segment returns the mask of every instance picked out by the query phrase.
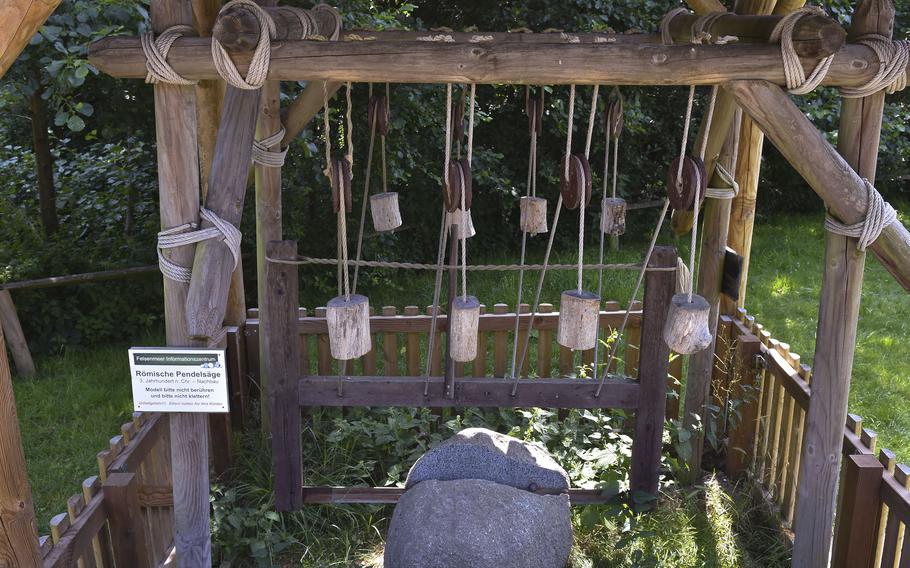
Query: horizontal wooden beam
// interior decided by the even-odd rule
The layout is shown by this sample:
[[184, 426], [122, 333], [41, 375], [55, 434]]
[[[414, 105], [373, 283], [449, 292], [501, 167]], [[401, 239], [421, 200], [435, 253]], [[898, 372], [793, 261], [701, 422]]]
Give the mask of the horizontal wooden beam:
[[[310, 504], [338, 504], [371, 503], [393, 504], [397, 502], [406, 490], [400, 487], [346, 487], [324, 486], [308, 486], [303, 488], [303, 502]], [[602, 490], [592, 489], [569, 488], [568, 493], [572, 505], [601, 504], [608, 502], [613, 494], [605, 494]]]
[[[446, 397], [444, 391], [444, 377], [429, 377], [428, 395], [424, 395], [425, 377], [411, 377], [359, 376], [355, 377], [312, 376], [300, 379], [298, 385], [299, 402], [301, 406], [363, 406], [378, 407], [401, 406], [417, 407], [552, 408], [637, 408], [640, 388], [637, 381], [625, 379], [608, 379], [599, 397], [593, 396], [599, 383], [595, 380], [575, 379], [519, 379], [516, 394], [512, 395], [513, 383], [511, 379], [497, 378], [460, 378], [455, 384], [454, 397]], [[342, 393], [339, 397], [339, 384]]]
[[5, 283], [0, 283], [0, 289], [10, 290], [21, 289], [32, 289], [54, 287], [70, 284], [103, 281], [130, 277], [158, 272], [157, 264], [137, 267], [93, 272], [70, 275], [51, 277]]
[[[825, 203], [829, 212], [843, 223], [853, 224], [863, 220], [868, 206], [867, 189], [862, 179], [792, 101], [786, 92], [774, 85], [761, 81], [736, 81], [724, 87], [750, 116], [779, 151]], [[877, 240], [869, 247], [879, 261], [906, 291], [910, 291], [910, 231], [898, 220], [885, 228]]]
[[[745, 79], [762, 80], [784, 85], [785, 79], [779, 46], [768, 44], [677, 45], [607, 43], [587, 44], [533, 44], [510, 42], [487, 42], [471, 44], [411, 41], [317, 41], [301, 40], [275, 43], [272, 48], [269, 79], [356, 82], [520, 84], [705, 85]], [[145, 61], [138, 37], [109, 37], [93, 42], [90, 51], [90, 62], [103, 72], [119, 78], [143, 78], [146, 72]], [[848, 44], [838, 51], [823, 84], [856, 87], [874, 78], [880, 62], [872, 49], [861, 45]], [[204, 38], [180, 38], [172, 46], [169, 61], [178, 73], [190, 79], [218, 79], [212, 59], [210, 39]], [[240, 72], [246, 73], [250, 57], [248, 53], [234, 57]], [[817, 59], [805, 59], [802, 64], [807, 73], [816, 65]]]

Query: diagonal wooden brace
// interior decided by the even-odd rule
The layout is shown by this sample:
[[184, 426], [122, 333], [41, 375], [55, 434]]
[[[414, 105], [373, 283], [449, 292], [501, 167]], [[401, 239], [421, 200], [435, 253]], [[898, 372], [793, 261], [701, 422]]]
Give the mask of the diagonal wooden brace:
[[[780, 87], [764, 81], [734, 81], [724, 85], [724, 90], [732, 94], [738, 103], [751, 117], [776, 147], [826, 204], [829, 212], [843, 223], [852, 224], [863, 220], [868, 205], [865, 185], [863, 181]], [[898, 220], [886, 227], [876, 241], [869, 247], [879, 261], [906, 291], [910, 291], [910, 231]]]

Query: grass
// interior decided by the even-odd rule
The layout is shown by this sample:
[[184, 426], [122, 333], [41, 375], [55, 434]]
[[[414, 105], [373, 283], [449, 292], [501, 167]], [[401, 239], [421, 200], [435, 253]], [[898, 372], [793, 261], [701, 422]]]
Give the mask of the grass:
[[[49, 517], [65, 509], [65, 498], [79, 490], [81, 480], [96, 473], [95, 454], [105, 446], [131, 412], [126, 344], [82, 353], [68, 353], [39, 361], [40, 374], [31, 380], [16, 379], [14, 388], [39, 524], [44, 528]], [[574, 567], [610, 565], [648, 565], [643, 559], [655, 560], [653, 565], [712, 566], [786, 565], [786, 550], [780, 546], [778, 529], [741, 494], [710, 480], [696, 493], [667, 489], [659, 511], [630, 526], [605, 514], [591, 527], [579, 515]], [[294, 546], [281, 535], [319, 534], [318, 542], [296, 558], [317, 558], [313, 566], [372, 565], [390, 509], [386, 507], [314, 507], [301, 517], [276, 516], [272, 521], [267, 454], [255, 446], [241, 458], [242, 481], [218, 489], [222, 526], [243, 537], [229, 542], [247, 551], [262, 545], [270, 551]], [[910, 334], [910, 298], [870, 255], [867, 264], [849, 409], [863, 416], [864, 424], [878, 431], [880, 445], [894, 450], [901, 461], [910, 459]], [[786, 342], [810, 364], [813, 352], [824, 244], [822, 215], [780, 216], [759, 221], [755, 235], [746, 306], [776, 337]], [[363, 275], [364, 289], [374, 306], [411, 304], [425, 306], [432, 301], [433, 273], [427, 272], [389, 274], [370, 270]], [[469, 273], [468, 290], [485, 303], [505, 302], [514, 306], [518, 274]], [[629, 271], [605, 271], [602, 297], [626, 303], [636, 275]], [[317, 460], [346, 465], [343, 475], [363, 474], [364, 456], [323, 444]], [[560, 291], [576, 287], [572, 270], [549, 273], [541, 295], [545, 302], [557, 299]], [[607, 252], [606, 262], [638, 262], [647, 235], [629, 236], [618, 253]], [[687, 254], [687, 239], [674, 240], [665, 229], [660, 242], [677, 246], [681, 255]], [[528, 262], [539, 262], [542, 256], [541, 236], [529, 246]], [[536, 279], [530, 272], [525, 279], [522, 301], [531, 302]], [[301, 300], [307, 306], [324, 305], [326, 297], [310, 295], [304, 287]], [[505, 254], [481, 260], [486, 263], [513, 263], [516, 258]], [[574, 262], [568, 246], [552, 262]], [[636, 212], [641, 224], [652, 223], [655, 212]], [[586, 274], [585, 288], [597, 289], [597, 274]], [[596, 260], [596, 247], [588, 247], [588, 262]], [[411, 436], [409, 429], [396, 425], [395, 429]]]

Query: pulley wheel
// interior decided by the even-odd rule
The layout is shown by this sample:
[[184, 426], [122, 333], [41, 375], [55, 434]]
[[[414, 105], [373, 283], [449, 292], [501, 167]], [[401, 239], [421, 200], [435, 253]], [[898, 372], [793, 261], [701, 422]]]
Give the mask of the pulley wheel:
[[454, 143], [462, 140], [464, 135], [464, 114], [465, 110], [463, 97], [459, 97], [457, 101], [453, 103], [451, 111], [452, 117], [452, 134]]
[[390, 120], [387, 97], [383, 94], [375, 94], [370, 99], [368, 109], [368, 123], [371, 130], [375, 130], [375, 132], [381, 136], [387, 136], [389, 129], [389, 120]]
[[607, 101], [604, 122], [605, 131], [609, 132], [611, 136], [615, 139], [619, 137], [623, 128], [624, 122], [624, 116], [623, 99], [618, 89], [614, 88]]
[[565, 156], [561, 162], [560, 167], [561, 180], [560, 190], [564, 205], [568, 210], [573, 210], [579, 207], [583, 198], [586, 208], [590, 202], [592, 191], [592, 180], [590, 167], [588, 161], [583, 154], [574, 154], [569, 157], [568, 179], [566, 175]]
[[672, 162], [667, 174], [666, 185], [667, 195], [673, 209], [683, 211], [693, 209], [696, 191], [703, 201], [707, 186], [706, 171], [703, 161], [698, 158], [690, 156], [684, 157], [681, 179], [678, 184], [677, 174], [680, 158], [678, 157]]
[[449, 169], [447, 177], [442, 187], [444, 204], [447, 211], [451, 213], [460, 208], [461, 198], [461, 193], [464, 185], [461, 167], [458, 161], [452, 161], [449, 165]]
[[526, 111], [528, 118], [528, 124], [529, 132], [540, 134], [542, 130], [542, 122], [544, 109], [539, 98], [533, 96], [529, 96], [526, 103]]
[[[472, 191], [473, 185], [471, 167], [466, 157], [457, 162], [461, 170], [462, 177], [461, 178], [465, 201], [465, 209], [470, 211], [472, 204]], [[456, 208], [460, 208], [460, 198], [459, 201], [456, 205]]]
[[336, 214], [339, 212], [341, 191], [343, 191], [345, 207], [346, 213], [351, 213], [353, 208], [352, 203], [352, 178], [350, 164], [345, 158], [332, 158], [331, 163], [331, 179], [333, 210]]

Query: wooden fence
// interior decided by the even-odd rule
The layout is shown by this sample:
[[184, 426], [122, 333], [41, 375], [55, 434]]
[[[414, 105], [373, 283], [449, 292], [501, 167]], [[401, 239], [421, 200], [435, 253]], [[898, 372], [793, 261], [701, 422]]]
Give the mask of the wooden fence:
[[167, 415], [135, 413], [132, 421], [123, 425], [119, 434], [111, 439], [109, 448], [97, 453], [99, 475], [87, 478], [82, 485], [82, 489], [67, 500], [67, 511], [54, 516], [50, 523], [50, 535], [40, 537], [39, 544], [45, 568], [61, 568], [73, 566], [80, 568], [131, 567], [141, 568], [167, 565], [172, 550], [174, 529], [169, 429]]
[[[805, 421], [812, 390], [812, 371], [787, 344], [775, 339], [743, 309], [734, 317], [722, 316], [719, 327], [714, 391], [718, 407], [725, 408], [727, 401], [743, 401], [730, 416], [720, 418], [728, 432], [727, 471], [732, 476], [748, 474], [778, 508], [785, 524], [792, 527], [797, 513], [795, 507], [800, 481], [800, 458], [804, 447]], [[863, 426], [861, 417], [849, 414], [844, 428], [843, 461], [832, 564], [837, 568], [910, 568], [910, 538], [904, 538], [910, 518], [910, 467], [896, 463], [894, 453], [884, 448], [877, 449], [877, 433]]]

